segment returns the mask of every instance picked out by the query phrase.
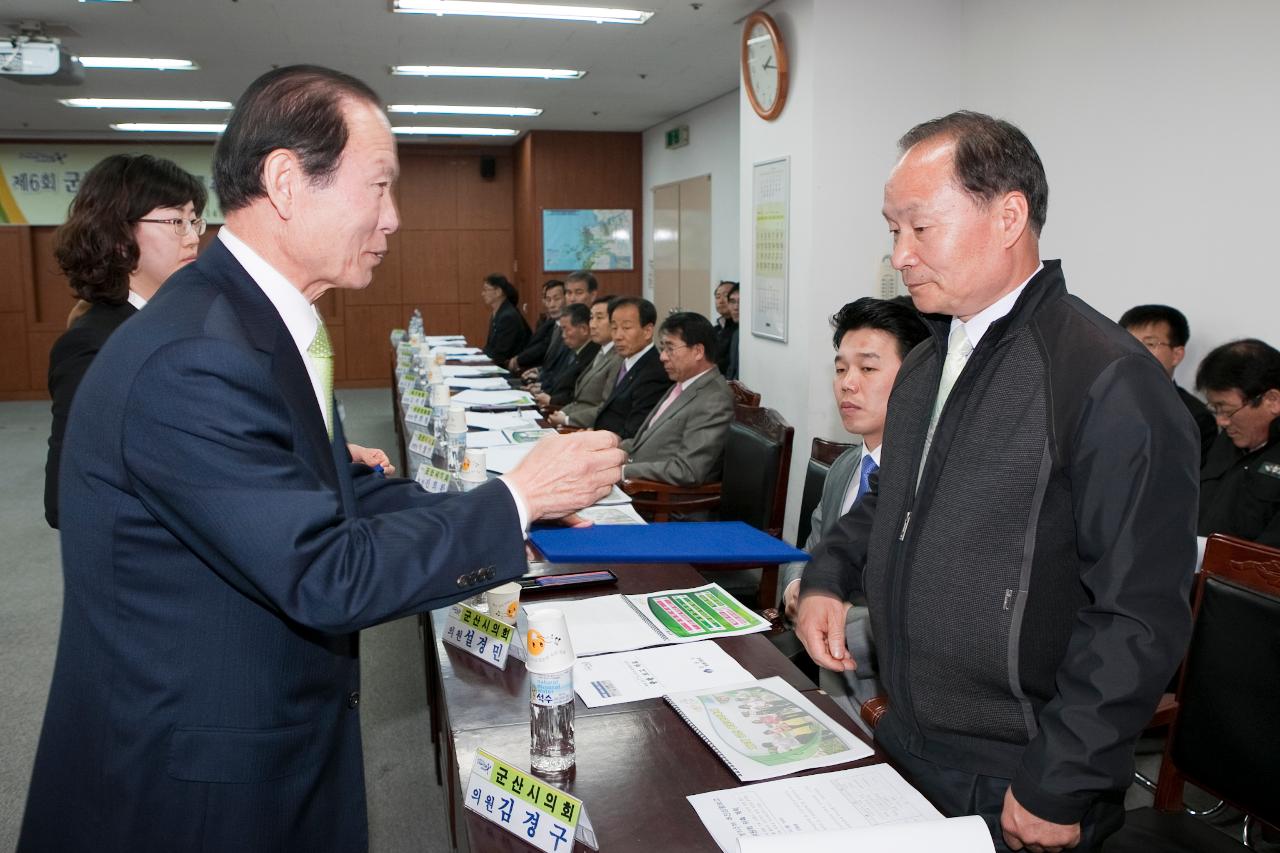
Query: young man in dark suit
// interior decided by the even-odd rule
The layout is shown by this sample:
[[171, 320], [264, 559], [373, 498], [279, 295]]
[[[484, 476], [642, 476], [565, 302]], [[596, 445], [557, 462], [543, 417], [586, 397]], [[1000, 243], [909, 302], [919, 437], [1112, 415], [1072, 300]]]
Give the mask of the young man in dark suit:
[[652, 340], [657, 317], [654, 305], [646, 299], [626, 296], [610, 304], [610, 321], [615, 350], [623, 360], [614, 389], [602, 406], [596, 418], [595, 429], [611, 431], [624, 440], [634, 436], [648, 415], [672, 384], [653, 345]]

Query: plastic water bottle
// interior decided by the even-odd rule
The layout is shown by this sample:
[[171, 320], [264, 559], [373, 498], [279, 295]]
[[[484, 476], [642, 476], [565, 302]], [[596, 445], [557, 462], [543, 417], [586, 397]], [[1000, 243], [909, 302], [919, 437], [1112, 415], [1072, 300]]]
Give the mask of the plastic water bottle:
[[446, 452], [447, 466], [449, 473], [455, 477], [460, 475], [465, 454], [467, 430], [465, 418], [465, 410], [461, 405], [453, 404], [449, 409], [446, 431], [447, 448]]
[[576, 753], [574, 733], [575, 709], [573, 679], [574, 656], [563, 611], [547, 608], [531, 612], [528, 617], [528, 628], [526, 636], [526, 663], [530, 686], [530, 729], [531, 739], [530, 760], [533, 771], [546, 776], [557, 776], [565, 773], [576, 764]]

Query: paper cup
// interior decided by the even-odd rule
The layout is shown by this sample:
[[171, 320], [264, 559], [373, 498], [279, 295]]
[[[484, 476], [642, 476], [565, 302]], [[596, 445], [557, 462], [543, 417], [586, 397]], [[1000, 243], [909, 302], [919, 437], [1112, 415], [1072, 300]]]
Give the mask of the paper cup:
[[448, 414], [448, 418], [446, 429], [449, 432], [467, 432], [466, 415], [465, 408], [460, 404], [450, 404]]
[[432, 408], [441, 407], [447, 409], [449, 405], [450, 394], [448, 386], [442, 383], [431, 384], [431, 390], [429, 399], [429, 403]]
[[470, 448], [466, 450], [460, 473], [461, 479], [480, 482], [488, 480], [486, 452], [484, 449]]
[[528, 671], [536, 673], [550, 673], [562, 671], [573, 666], [575, 658], [563, 611], [553, 608], [541, 608], [527, 613], [528, 629], [525, 640], [527, 657], [526, 664]]
[[516, 625], [521, 587], [518, 583], [510, 582], [488, 590], [485, 594], [489, 614], [509, 624]]

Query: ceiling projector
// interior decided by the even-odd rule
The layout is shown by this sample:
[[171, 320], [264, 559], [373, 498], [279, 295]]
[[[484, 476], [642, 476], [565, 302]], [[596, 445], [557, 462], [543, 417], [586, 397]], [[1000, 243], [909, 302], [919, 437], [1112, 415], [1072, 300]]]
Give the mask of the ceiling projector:
[[84, 81], [84, 69], [78, 58], [65, 50], [57, 39], [38, 36], [19, 35], [15, 36], [0, 36], [0, 78], [22, 83], [53, 85], [74, 85]]

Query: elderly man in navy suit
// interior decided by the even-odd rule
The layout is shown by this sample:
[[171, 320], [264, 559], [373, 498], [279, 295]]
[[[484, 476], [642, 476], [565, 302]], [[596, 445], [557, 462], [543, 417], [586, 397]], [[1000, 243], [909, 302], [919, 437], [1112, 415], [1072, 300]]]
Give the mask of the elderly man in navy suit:
[[214, 179], [227, 219], [217, 242], [173, 278], [145, 312], [114, 334], [95, 362], [72, 406], [61, 480], [64, 514], [77, 520], [63, 532], [65, 599], [57, 661], [19, 845], [19, 850], [358, 851], [368, 847], [358, 712], [358, 630], [375, 623], [450, 603], [525, 571], [522, 528], [531, 520], [564, 515], [601, 497], [619, 477], [623, 454], [605, 432], [551, 438], [504, 478], [462, 495], [428, 495], [411, 482], [385, 480], [350, 460], [332, 398], [332, 349], [314, 301], [330, 288], [365, 288], [399, 224], [392, 192], [398, 169], [396, 145], [377, 94], [355, 78], [322, 68], [298, 66], [269, 71], [242, 95], [215, 153]]

